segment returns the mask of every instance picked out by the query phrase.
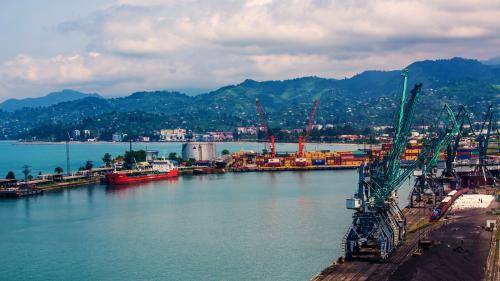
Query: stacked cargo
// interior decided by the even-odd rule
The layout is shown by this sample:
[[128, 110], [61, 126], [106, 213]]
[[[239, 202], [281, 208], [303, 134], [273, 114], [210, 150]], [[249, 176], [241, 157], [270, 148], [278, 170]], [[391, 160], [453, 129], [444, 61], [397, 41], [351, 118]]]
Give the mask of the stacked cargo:
[[487, 155], [497, 156], [500, 155], [500, 140], [498, 139], [490, 139], [489, 144], [487, 150]]
[[471, 156], [471, 152], [472, 150], [473, 149], [464, 147], [465, 148], [459, 148], [457, 151], [457, 160], [459, 161], [470, 160]]
[[321, 166], [325, 165], [326, 161], [325, 163], [325, 159], [312, 159], [312, 165], [315, 166]]
[[349, 152], [339, 152], [340, 156], [340, 165], [348, 165], [348, 166], [352, 165], [356, 165], [354, 155], [352, 151], [347, 151]]
[[470, 160], [478, 160], [479, 158], [479, 148], [474, 148], [469, 152], [471, 152], [470, 155]]
[[355, 151], [352, 152], [352, 153], [354, 157], [352, 164], [358, 166], [363, 162], [369, 161], [368, 160], [368, 155], [365, 151], [357, 150]]

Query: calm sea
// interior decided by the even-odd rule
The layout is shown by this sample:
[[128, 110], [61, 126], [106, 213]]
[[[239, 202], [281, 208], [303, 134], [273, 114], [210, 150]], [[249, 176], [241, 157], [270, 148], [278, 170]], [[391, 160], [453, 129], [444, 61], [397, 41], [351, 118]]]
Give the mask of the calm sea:
[[[185, 176], [175, 180], [143, 184], [114, 189], [101, 185], [86, 186], [19, 200], [0, 200], [0, 251], [2, 258], [0, 273], [0, 280], [308, 280], [340, 255], [340, 242], [351, 220], [351, 212], [345, 209], [345, 199], [355, 191], [357, 180], [356, 171], [318, 171], [310, 172], [252, 173], [196, 176]], [[11, 142], [0, 143], [3, 154], [0, 170], [4, 173], [13, 167], [30, 164], [35, 171], [51, 171], [56, 164], [65, 167], [65, 145], [18, 145]], [[72, 163], [77, 167], [87, 160], [99, 161], [104, 153], [119, 154], [128, 148], [127, 144], [76, 144], [71, 146]], [[180, 152], [180, 144], [138, 144], [135, 148], [149, 148], [167, 152]], [[220, 144], [218, 150], [226, 148], [233, 150], [257, 148], [258, 144]], [[296, 146], [287, 144], [290, 151]]]

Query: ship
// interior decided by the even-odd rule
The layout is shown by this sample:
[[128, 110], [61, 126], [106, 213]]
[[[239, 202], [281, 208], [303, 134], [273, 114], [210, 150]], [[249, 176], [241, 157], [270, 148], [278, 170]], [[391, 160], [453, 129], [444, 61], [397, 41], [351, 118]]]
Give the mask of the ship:
[[174, 178], [178, 177], [179, 174], [178, 169], [170, 160], [162, 159], [164, 160], [154, 160], [149, 162], [145, 162], [137, 163], [135, 169], [129, 170], [115, 171], [111, 173], [106, 175], [106, 183], [109, 185], [119, 185], [160, 180]]

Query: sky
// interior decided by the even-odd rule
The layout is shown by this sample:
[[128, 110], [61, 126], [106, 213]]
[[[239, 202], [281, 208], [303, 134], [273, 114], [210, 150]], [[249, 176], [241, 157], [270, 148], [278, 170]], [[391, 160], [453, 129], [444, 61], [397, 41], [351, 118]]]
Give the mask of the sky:
[[0, 99], [43, 96], [49, 92], [70, 89], [110, 96], [126, 95], [136, 91], [166, 89], [214, 89], [226, 85], [239, 83], [247, 78], [257, 80], [280, 80], [306, 76], [317, 76], [331, 78], [345, 78], [368, 69], [387, 70], [400, 69], [417, 60], [462, 57], [484, 60], [500, 55], [500, 0], [421, 0], [291, 0], [287, 1], [271, 0], [92, 0], [78, 1], [56, 0], [1, 0], [0, 5]]

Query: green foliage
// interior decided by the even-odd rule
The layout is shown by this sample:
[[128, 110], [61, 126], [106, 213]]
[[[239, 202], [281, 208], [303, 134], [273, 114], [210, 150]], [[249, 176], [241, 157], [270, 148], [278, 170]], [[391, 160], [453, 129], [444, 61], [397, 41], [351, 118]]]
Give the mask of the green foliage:
[[173, 152], [172, 152], [170, 153], [169, 154], [168, 158], [169, 160], [173, 160], [177, 161], [178, 160], [177, 153]]
[[225, 150], [222, 150], [222, 155], [229, 155], [230, 153], [231, 152], [227, 149], [223, 149]]
[[127, 151], [124, 156], [124, 168], [128, 169], [132, 169], [135, 165], [138, 162], [142, 162], [146, 160], [146, 153], [144, 150], [140, 150], [136, 151], [132, 150], [133, 151]]
[[188, 159], [186, 162], [185, 160], [185, 164], [187, 167], [191, 167], [196, 160], [193, 158]]
[[102, 160], [105, 164], [106, 167], [111, 167], [112, 161], [112, 155], [108, 153], [105, 153], [102, 159]]
[[55, 168], [54, 171], [56, 174], [62, 174], [63, 172], [63, 168], [59, 166]]
[[6, 176], [5, 178], [8, 179], [14, 179], [16, 178], [14, 173], [13, 171], [9, 171]]
[[88, 170], [92, 170], [93, 166], [93, 161], [88, 160], [87, 162], [86, 160], [85, 169]]
[[[43, 108], [27, 108], [12, 112], [1, 112], [0, 123], [7, 124], [6, 130], [12, 138], [35, 138], [51, 140], [67, 140], [66, 132], [76, 129], [88, 129], [94, 132], [103, 140], [109, 140], [114, 132], [125, 133], [132, 138], [142, 135], [154, 136], [152, 132], [159, 129], [181, 127], [190, 129], [200, 132], [214, 130], [231, 130], [239, 126], [259, 125], [254, 98], [258, 96], [264, 109], [266, 121], [270, 128], [305, 128], [315, 98], [320, 97], [316, 118], [316, 123], [324, 124], [349, 125], [359, 130], [371, 125], [388, 125], [392, 123], [397, 104], [396, 98], [400, 85], [400, 71], [368, 71], [343, 80], [307, 77], [281, 81], [267, 81], [261, 82], [247, 80], [239, 84], [224, 87], [212, 92], [195, 96], [188, 96], [180, 93], [163, 91], [135, 93], [127, 97], [111, 99], [89, 98], [66, 102]], [[427, 61], [417, 62], [409, 65], [409, 89], [416, 82], [424, 82], [424, 92], [416, 116], [415, 124], [431, 123], [444, 102], [454, 106], [465, 103], [476, 116], [485, 111], [487, 104], [500, 104], [500, 89], [494, 85], [500, 85], [500, 68], [481, 64], [479, 61], [455, 58], [448, 60]]]

